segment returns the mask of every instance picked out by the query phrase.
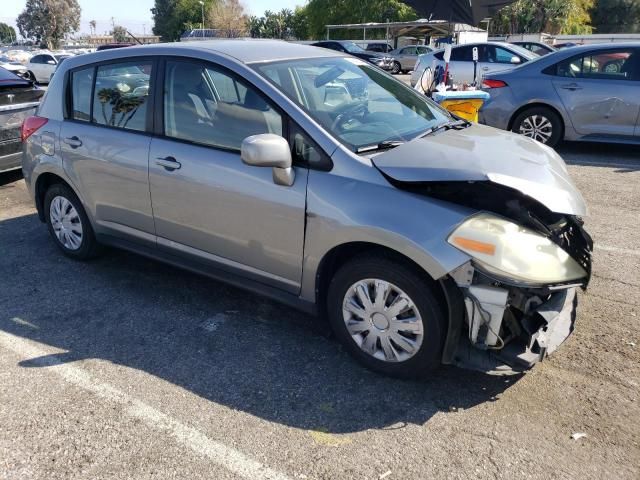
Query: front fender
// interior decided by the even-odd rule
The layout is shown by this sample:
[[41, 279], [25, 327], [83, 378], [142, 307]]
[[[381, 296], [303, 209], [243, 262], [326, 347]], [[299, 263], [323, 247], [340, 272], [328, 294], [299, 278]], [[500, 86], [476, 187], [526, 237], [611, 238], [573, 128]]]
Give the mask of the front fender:
[[389, 184], [375, 184], [321, 172], [311, 171], [309, 178], [307, 197], [307, 219], [301, 296], [306, 300], [315, 301], [317, 273], [322, 260], [330, 251], [339, 246], [355, 242], [361, 242], [385, 247], [411, 259], [433, 278], [437, 280], [469, 260], [467, 255], [448, 244], [446, 240], [451, 231], [474, 211], [467, 208], [397, 189]]

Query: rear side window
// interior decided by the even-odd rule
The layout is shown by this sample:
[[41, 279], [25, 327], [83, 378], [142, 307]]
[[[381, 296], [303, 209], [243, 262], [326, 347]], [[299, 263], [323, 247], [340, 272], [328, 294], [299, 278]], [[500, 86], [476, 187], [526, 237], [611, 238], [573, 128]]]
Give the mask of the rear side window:
[[233, 150], [240, 150], [241, 144], [246, 137], [257, 134], [270, 133], [283, 136], [283, 121], [279, 112], [254, 88], [221, 68], [189, 62], [167, 61], [165, 73], [164, 116], [164, 132], [167, 136], [210, 146]]
[[95, 68], [91, 67], [86, 69], [80, 70], [73, 72], [71, 81], [72, 89], [72, 108], [71, 117], [76, 120], [87, 121], [88, 123], [91, 119], [91, 96], [93, 83], [94, 69]]
[[632, 49], [618, 49], [620, 50], [593, 51], [583, 56], [571, 58], [557, 64], [544, 72], [558, 76], [572, 78], [584, 78], [610, 80], [640, 80], [640, 53]]
[[152, 65], [150, 61], [102, 65], [97, 68], [93, 100], [93, 122], [101, 125], [138, 131], [144, 131], [146, 126], [146, 118]]
[[451, 61], [473, 61], [472, 47], [460, 47], [452, 49], [451, 57]]

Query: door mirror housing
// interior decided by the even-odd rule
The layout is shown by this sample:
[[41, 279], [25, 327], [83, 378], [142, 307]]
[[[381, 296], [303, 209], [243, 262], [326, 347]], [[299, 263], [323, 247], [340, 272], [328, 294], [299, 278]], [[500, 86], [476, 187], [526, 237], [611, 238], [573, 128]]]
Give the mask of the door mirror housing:
[[273, 134], [260, 134], [247, 137], [243, 141], [241, 145], [241, 159], [245, 164], [258, 167], [271, 167], [273, 170], [273, 180], [275, 184], [286, 186], [293, 185], [295, 178], [295, 173], [292, 167], [292, 160], [291, 151], [288, 143], [283, 137]]
[[510, 62], [512, 64], [519, 64], [521, 63], [521, 59], [517, 56], [512, 56]]
[[51, 59], [47, 61], [47, 64], [53, 65], [57, 65], [56, 64], [55, 60], [51, 60]]

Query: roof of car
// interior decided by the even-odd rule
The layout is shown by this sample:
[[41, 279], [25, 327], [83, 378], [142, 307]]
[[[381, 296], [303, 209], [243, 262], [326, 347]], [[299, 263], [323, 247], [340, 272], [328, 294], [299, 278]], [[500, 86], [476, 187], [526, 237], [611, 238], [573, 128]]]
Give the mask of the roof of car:
[[333, 52], [308, 45], [288, 42], [280, 40], [260, 39], [224, 39], [219, 40], [212, 40], [168, 43], [118, 49], [130, 52], [141, 49], [150, 54], [153, 54], [153, 50], [166, 48], [192, 50], [206, 50], [231, 56], [243, 63], [265, 62], [301, 58], [339, 56], [345, 56], [338, 52]]

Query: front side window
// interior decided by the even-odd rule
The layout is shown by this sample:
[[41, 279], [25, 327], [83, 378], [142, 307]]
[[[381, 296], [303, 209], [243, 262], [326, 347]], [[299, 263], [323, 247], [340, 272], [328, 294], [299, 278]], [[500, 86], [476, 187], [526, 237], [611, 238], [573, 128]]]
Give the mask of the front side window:
[[30, 61], [33, 64], [39, 64], [44, 63], [43, 60], [43, 56], [41, 55], [37, 55], [33, 57], [32, 57]]
[[94, 67], [84, 69], [75, 71], [72, 74], [71, 83], [72, 87], [72, 107], [71, 118], [87, 122], [91, 120], [90, 112], [91, 106], [91, 95], [93, 83]]
[[164, 116], [164, 134], [170, 137], [216, 147], [240, 151], [242, 141], [248, 136], [266, 133], [283, 135], [283, 118], [257, 90], [223, 69], [191, 62], [169, 61], [166, 66], [165, 77]]
[[356, 152], [363, 152], [387, 141], [408, 141], [428, 131], [432, 127], [452, 120], [448, 113], [407, 86], [366, 63], [355, 58], [319, 58], [259, 64], [253, 67], [304, 110], [338, 140]]
[[579, 57], [574, 57], [561, 62], [555, 66], [555, 73], [557, 76], [573, 78], [584, 78], [614, 80], [640, 80], [640, 53], [631, 49], [620, 49], [622, 50], [598, 51], [593, 51]]
[[513, 57], [520, 58], [512, 52], [506, 49], [499, 47], [493, 46], [488, 47], [488, 61], [492, 63], [503, 63], [508, 64], [512, 63]]
[[131, 62], [103, 65], [97, 68], [93, 101], [93, 122], [102, 125], [138, 131], [144, 131], [146, 126], [146, 117], [150, 86], [150, 75], [153, 64], [149, 61], [143, 62]]

